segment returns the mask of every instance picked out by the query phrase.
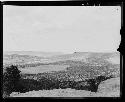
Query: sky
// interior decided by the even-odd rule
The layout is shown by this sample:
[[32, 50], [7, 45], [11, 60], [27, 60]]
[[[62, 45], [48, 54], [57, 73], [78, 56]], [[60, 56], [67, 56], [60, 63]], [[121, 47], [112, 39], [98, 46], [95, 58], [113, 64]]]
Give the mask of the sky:
[[76, 52], [115, 52], [119, 46], [121, 38], [120, 36], [121, 20], [121, 10], [120, 6], [107, 6], [109, 7], [103, 6], [16, 6], [4, 5], [3, 8], [3, 50], [6, 51], [34, 51], [55, 52], [65, 52], [69, 53]]

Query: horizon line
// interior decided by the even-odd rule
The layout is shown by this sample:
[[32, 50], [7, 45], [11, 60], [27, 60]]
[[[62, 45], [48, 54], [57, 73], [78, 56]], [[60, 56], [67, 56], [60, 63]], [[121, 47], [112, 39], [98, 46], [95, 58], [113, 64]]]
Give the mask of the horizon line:
[[63, 52], [59, 51], [41, 51], [35, 50], [37, 51], [29, 50], [3, 50], [3, 52], [39, 52], [52, 53], [90, 53], [88, 52], [93, 53], [111, 53], [120, 52], [118, 51], [96, 51], [98, 52], [94, 51], [77, 51], [71, 52], [67, 52], [63, 51], [65, 52], [61, 51]]

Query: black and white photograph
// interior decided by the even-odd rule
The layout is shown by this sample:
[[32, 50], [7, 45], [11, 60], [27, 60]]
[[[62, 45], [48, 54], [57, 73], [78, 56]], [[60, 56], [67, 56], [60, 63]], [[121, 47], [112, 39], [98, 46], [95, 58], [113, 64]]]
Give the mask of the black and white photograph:
[[121, 39], [120, 33], [121, 25], [121, 6], [23, 6], [3, 5], [3, 98], [14, 97], [37, 97], [74, 98], [107, 97], [120, 97], [120, 52], [116, 51], [119, 47]]

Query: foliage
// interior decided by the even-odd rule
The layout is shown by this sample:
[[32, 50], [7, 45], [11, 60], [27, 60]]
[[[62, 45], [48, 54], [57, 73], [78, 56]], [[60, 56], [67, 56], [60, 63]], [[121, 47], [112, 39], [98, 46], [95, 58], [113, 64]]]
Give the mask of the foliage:
[[[113, 77], [112, 74], [110, 76], [110, 72], [116, 72], [114, 67], [117, 67], [112, 65], [94, 66], [83, 65], [81, 66], [71, 66], [67, 68], [67, 71], [58, 71], [48, 72], [36, 74], [22, 74], [21, 76], [21, 80], [20, 77], [19, 72], [9, 71], [13, 69], [9, 68], [6, 68], [6, 71], [4, 71], [9, 73], [4, 73], [4, 79], [6, 82], [4, 81], [4, 84], [7, 83], [8, 84], [4, 86], [6, 86], [8, 85], [10, 92], [15, 91], [22, 92], [26, 92], [34, 90], [44, 90], [59, 89], [59, 88], [63, 89], [70, 88], [80, 90], [88, 90], [94, 92], [96, 92], [101, 81], [103, 81], [109, 78]], [[15, 77], [19, 77], [20, 78], [15, 78]], [[16, 82], [16, 84], [13, 83]], [[14, 74], [17, 73], [19, 74]], [[7, 90], [8, 92], [8, 89]], [[11, 89], [13, 90], [10, 90]]]
[[[70, 88], [80, 90], [88, 90], [94, 92], [96, 92], [101, 81], [103, 81], [109, 78], [110, 78], [112, 77], [101, 76], [95, 77], [97, 78], [82, 80], [84, 81], [76, 81], [66, 80], [68, 81], [64, 80], [60, 80], [56, 79], [50, 77], [48, 73], [48, 75], [46, 74], [42, 75], [41, 74], [41, 78], [39, 80], [27, 79], [29, 78], [25, 79], [21, 79], [21, 80], [20, 84], [21, 82], [24, 90], [25, 88], [25, 91], [40, 90], [46, 90], [57, 89], [61, 88], [62, 89]], [[38, 76], [40, 77], [40, 75]]]
[[17, 67], [18, 66], [14, 66], [12, 65], [8, 67], [7, 66], [4, 73], [3, 74], [3, 93], [6, 94], [7, 94], [7, 97], [11, 92], [16, 91], [16, 88], [18, 84], [17, 84], [21, 77], [20, 76], [20, 72]]

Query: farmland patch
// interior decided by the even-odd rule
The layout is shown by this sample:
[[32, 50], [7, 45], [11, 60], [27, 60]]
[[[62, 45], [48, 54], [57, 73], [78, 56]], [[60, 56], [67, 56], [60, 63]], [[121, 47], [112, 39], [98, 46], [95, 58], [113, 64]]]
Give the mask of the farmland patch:
[[67, 67], [69, 67], [69, 65], [39, 65], [41, 66], [33, 67], [27, 67], [23, 69], [24, 68], [20, 68], [18, 69], [22, 72], [21, 73], [27, 74], [25, 73], [30, 74], [35, 74], [47, 72], [56, 71], [66, 70]]

